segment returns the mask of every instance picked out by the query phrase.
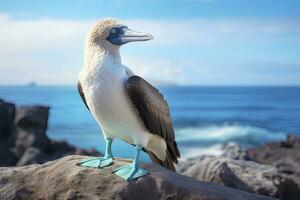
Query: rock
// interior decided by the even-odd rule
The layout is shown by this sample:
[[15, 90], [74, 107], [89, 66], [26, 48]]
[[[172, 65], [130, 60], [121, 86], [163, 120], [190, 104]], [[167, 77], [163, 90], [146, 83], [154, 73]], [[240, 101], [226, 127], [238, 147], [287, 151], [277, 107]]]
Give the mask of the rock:
[[295, 136], [289, 135], [286, 141], [269, 143], [257, 148], [249, 149], [248, 152], [251, 159], [257, 161], [255, 162], [266, 164], [275, 165], [277, 166], [282, 164], [283, 163], [294, 163], [297, 165], [295, 169], [294, 164], [290, 165], [290, 170], [288, 171], [293, 171], [297, 170], [297, 167], [299, 170], [300, 162], [300, 138], [299, 138]]
[[222, 157], [230, 159], [239, 160], [250, 160], [249, 156], [247, 151], [243, 150], [238, 144], [232, 143], [227, 143], [223, 148], [223, 154], [220, 156]]
[[[250, 159], [262, 164], [266, 164], [271, 165], [277, 168], [277, 171], [287, 180], [281, 182], [280, 188], [285, 188], [283, 192], [284, 194], [296, 194], [293, 196], [289, 195], [284, 199], [300, 199], [300, 138], [296, 136], [289, 135], [285, 141], [279, 142], [274, 142], [266, 144], [260, 147], [249, 149], [248, 152]], [[289, 191], [285, 193], [284, 191]]]
[[5, 145], [1, 144], [0, 147], [0, 167], [7, 166], [12, 166], [16, 165], [17, 162], [19, 158], [17, 157], [11, 148]]
[[20, 167], [0, 168], [0, 199], [6, 200], [15, 199], [110, 199], [128, 199], [132, 200], [137, 199], [172, 199], [223, 200], [266, 200], [271, 198], [234, 189], [210, 183], [202, 182], [167, 170], [155, 164], [143, 164], [143, 167], [149, 170], [150, 174], [135, 181], [128, 182], [113, 174], [112, 170], [121, 165], [128, 164], [129, 160], [120, 159], [116, 159], [114, 165], [101, 169], [87, 168], [74, 165], [84, 157], [80, 156], [68, 156], [61, 159], [57, 160], [41, 165], [31, 165]]
[[75, 154], [80, 155], [97, 156], [101, 156], [102, 154], [97, 151], [97, 150], [93, 148], [89, 149], [83, 149], [75, 147], [69, 144], [65, 141], [52, 141], [52, 144], [55, 150], [52, 155], [57, 155], [56, 158], [52, 159], [53, 160], [58, 158], [63, 157], [67, 155], [71, 155]]
[[1, 100], [0, 101], [0, 166], [5, 166], [14, 165], [17, 161], [18, 159], [13, 150], [14, 142], [14, 134], [13, 136], [14, 130], [14, 124], [15, 108], [14, 104], [5, 102]]
[[23, 154], [21, 158], [19, 159], [17, 164], [15, 165], [17, 166], [21, 166], [30, 164], [34, 164], [43, 163], [43, 160], [40, 159], [46, 156], [44, 154], [40, 149], [34, 147], [30, 147], [26, 149], [26, 150]]
[[14, 118], [15, 112], [15, 108], [14, 104], [3, 102], [5, 101], [0, 100], [0, 142], [2, 142], [4, 141], [11, 135], [12, 131]]
[[181, 174], [189, 176], [194, 178], [198, 180], [210, 182], [215, 183], [234, 188], [246, 191], [273, 197], [278, 197], [278, 189], [275, 180], [281, 177], [278, 174], [275, 167], [265, 165], [261, 165], [251, 161], [237, 160], [230, 159], [221, 157], [205, 156], [201, 156], [197, 158], [192, 160], [187, 168], [188, 164], [179, 165], [178, 170]]
[[41, 149], [44, 153], [51, 153], [53, 150], [50, 139], [47, 137], [46, 133], [48, 121], [49, 111], [49, 107], [39, 106], [31, 106], [29, 107], [23, 107], [17, 108], [15, 122], [18, 128], [18, 131], [16, 141], [16, 146], [25, 149], [31, 146]]
[[73, 146], [64, 141], [51, 141], [46, 134], [49, 112], [49, 107], [39, 106], [32, 106], [16, 108], [14, 104], [5, 102], [0, 99], [0, 166], [19, 166], [31, 164], [40, 164], [48, 161], [57, 159], [64, 156], [74, 154], [100, 156], [101, 154], [94, 149], [84, 150]]
[[22, 166], [32, 164], [40, 164], [63, 157], [67, 155], [74, 155], [72, 154], [85, 155], [98, 156], [102, 155], [94, 149], [87, 150], [83, 150], [70, 145], [67, 142], [63, 141], [57, 142], [59, 141], [53, 141], [52, 143], [54, 147], [55, 151], [50, 154], [47, 154], [43, 152], [39, 149], [34, 147], [30, 147], [26, 149], [26, 150], [16, 165], [17, 166]]
[[300, 192], [298, 184], [291, 178], [287, 177], [287, 178], [281, 180], [278, 187], [279, 187], [279, 198], [283, 200], [299, 200], [300, 194]]

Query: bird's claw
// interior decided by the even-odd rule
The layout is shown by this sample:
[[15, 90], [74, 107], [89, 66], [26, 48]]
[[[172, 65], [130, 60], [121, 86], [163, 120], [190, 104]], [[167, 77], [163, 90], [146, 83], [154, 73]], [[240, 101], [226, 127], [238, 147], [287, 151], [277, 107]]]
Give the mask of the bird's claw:
[[129, 165], [122, 166], [114, 170], [113, 173], [128, 181], [144, 176], [148, 174], [148, 171], [133, 164], [129, 164]]
[[107, 156], [103, 157], [89, 159], [87, 159], [81, 160], [79, 163], [75, 164], [79, 166], [89, 167], [98, 168], [102, 168], [113, 164], [113, 157], [111, 156]]

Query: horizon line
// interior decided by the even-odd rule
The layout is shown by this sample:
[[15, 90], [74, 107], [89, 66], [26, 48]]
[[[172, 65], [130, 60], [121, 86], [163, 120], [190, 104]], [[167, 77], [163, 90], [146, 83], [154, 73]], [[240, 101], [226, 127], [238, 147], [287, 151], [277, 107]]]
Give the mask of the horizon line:
[[[174, 83], [176, 84], [153, 84], [154, 86], [159, 87], [300, 87], [300, 84], [239, 84], [241, 85], [235, 84], [178, 84]], [[77, 86], [77, 82], [76, 84], [59, 84], [55, 85], [47, 84], [39, 84], [32, 86], [24, 84], [0, 84], [0, 87], [22, 87], [26, 88], [43, 87], [75, 87]]]

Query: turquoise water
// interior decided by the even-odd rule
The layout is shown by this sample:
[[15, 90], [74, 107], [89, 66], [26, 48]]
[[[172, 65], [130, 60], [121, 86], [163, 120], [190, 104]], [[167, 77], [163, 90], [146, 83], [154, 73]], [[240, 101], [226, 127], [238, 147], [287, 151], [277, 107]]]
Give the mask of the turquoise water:
[[[179, 146], [184, 158], [191, 157], [201, 153], [219, 154], [221, 145], [228, 142], [234, 142], [246, 147], [255, 146], [270, 141], [283, 139], [287, 133], [300, 134], [300, 87], [176, 87], [160, 87], [161, 91], [168, 100]], [[53, 139], [64, 139], [76, 146], [87, 148], [94, 147], [100, 151], [104, 151], [104, 142], [100, 129], [82, 102], [75, 87], [0, 87], [0, 98], [22, 105], [42, 104], [51, 107], [48, 134]], [[113, 151], [116, 156], [128, 157], [132, 157], [134, 154], [132, 146], [120, 141], [116, 141], [113, 145]], [[144, 159], [147, 159], [144, 154]]]

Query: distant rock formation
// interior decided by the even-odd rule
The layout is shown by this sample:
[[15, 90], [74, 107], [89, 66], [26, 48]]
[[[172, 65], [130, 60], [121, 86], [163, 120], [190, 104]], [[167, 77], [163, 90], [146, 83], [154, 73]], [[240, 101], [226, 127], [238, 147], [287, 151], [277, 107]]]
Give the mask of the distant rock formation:
[[102, 169], [88, 168], [74, 165], [84, 157], [80, 156], [68, 156], [61, 159], [55, 160], [42, 165], [30, 165], [22, 167], [14, 167], [0, 168], [0, 199], [71, 199], [75, 200], [84, 199], [118, 199], [139, 200], [143, 199], [152, 200], [164, 199], [181, 200], [271, 200], [272, 198], [221, 186], [216, 184], [198, 181], [194, 179], [169, 171], [155, 164], [142, 164], [145, 169], [149, 170], [150, 174], [135, 181], [127, 182], [121, 178], [112, 173], [112, 170], [124, 164], [128, 164], [129, 160], [119, 159], [117, 158], [114, 165]]
[[[290, 177], [283, 173], [274, 165], [265, 165], [271, 163], [260, 164], [253, 161], [254, 156], [254, 152], [260, 155], [261, 150], [259, 147], [256, 152], [253, 148], [252, 152], [244, 151], [237, 145], [235, 146], [229, 145], [225, 150], [224, 154], [218, 157], [210, 156], [200, 156], [198, 157], [179, 164], [178, 169], [180, 173], [194, 178], [198, 180], [210, 182], [238, 189], [249, 192], [257, 193], [263, 195], [279, 198], [283, 200], [300, 200], [300, 191], [295, 181]], [[299, 168], [299, 164], [297, 170], [295, 167], [292, 172], [296, 172]], [[267, 157], [262, 156], [262, 160]], [[261, 155], [264, 155], [263, 150]], [[293, 153], [297, 155], [296, 151]]]
[[206, 156], [202, 156], [194, 160], [190, 161], [189, 167], [183, 166], [188, 164], [186, 163], [180, 166], [178, 171], [184, 175], [196, 178], [198, 180], [221, 184], [222, 185], [242, 190], [249, 192], [256, 193], [268, 196], [274, 197], [278, 197], [277, 191], [277, 187], [274, 180], [278, 175], [275, 167], [261, 165], [251, 161], [247, 161], [228, 159], [220, 157]]
[[7, 103], [0, 99], [0, 166], [19, 166], [37, 163], [42, 163], [62, 157], [66, 155], [76, 154], [87, 155], [101, 155], [95, 149], [85, 150], [69, 145], [66, 141], [52, 141], [47, 137], [46, 132], [48, 123], [49, 109], [48, 107], [40, 106], [27, 106], [17, 107], [11, 103]]
[[[291, 199], [300, 200], [300, 138], [296, 136], [289, 135], [285, 141], [269, 143], [257, 148], [249, 149], [247, 152], [250, 158], [251, 159], [258, 163], [274, 166], [281, 175], [285, 177], [285, 178], [280, 186], [282, 193], [283, 194], [279, 194], [284, 197], [281, 199], [287, 199], [287, 200]], [[287, 193], [290, 196], [286, 196]]]

